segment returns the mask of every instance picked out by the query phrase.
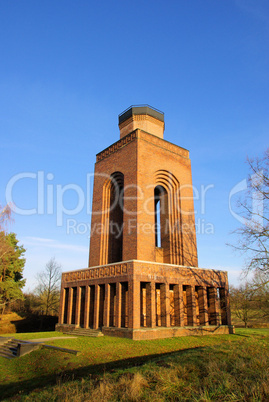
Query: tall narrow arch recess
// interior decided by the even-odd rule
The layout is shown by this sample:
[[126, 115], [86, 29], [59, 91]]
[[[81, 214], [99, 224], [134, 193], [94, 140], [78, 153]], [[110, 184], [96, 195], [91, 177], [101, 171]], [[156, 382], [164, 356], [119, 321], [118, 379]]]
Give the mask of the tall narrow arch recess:
[[103, 204], [102, 227], [102, 233], [100, 263], [101, 265], [118, 262], [122, 261], [123, 233], [123, 210], [124, 188], [124, 175], [120, 172], [114, 172], [105, 183], [103, 189]]
[[166, 189], [163, 186], [159, 185], [154, 188], [155, 210], [155, 246], [162, 249], [163, 258], [163, 262], [170, 263], [170, 232], [169, 217], [168, 194]]
[[155, 174], [155, 187], [154, 191], [155, 209], [155, 224], [158, 216], [157, 204], [160, 203], [160, 212], [159, 216], [160, 220], [160, 233], [155, 234], [155, 245], [158, 244], [158, 235], [159, 235], [163, 257], [163, 262], [168, 263], [181, 265], [183, 260], [183, 248], [181, 228], [180, 200], [180, 196], [179, 192], [180, 188], [179, 182], [175, 176], [171, 172], [164, 170], [158, 170]]

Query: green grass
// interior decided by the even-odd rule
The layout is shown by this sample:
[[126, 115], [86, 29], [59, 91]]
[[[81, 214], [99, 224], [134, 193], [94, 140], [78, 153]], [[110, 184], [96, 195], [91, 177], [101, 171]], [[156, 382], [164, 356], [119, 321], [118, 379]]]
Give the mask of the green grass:
[[66, 335], [61, 332], [52, 331], [50, 332], [41, 332], [21, 333], [11, 333], [1, 334], [0, 336], [3, 337], [10, 337], [21, 340], [35, 339], [44, 338], [66, 337], [71, 336], [72, 335]]
[[[54, 400], [84, 400], [117, 401], [121, 400], [132, 401], [146, 400], [157, 401], [244, 401], [269, 401], [269, 329], [254, 329], [237, 329], [235, 335], [195, 336], [146, 341], [134, 341], [126, 339], [107, 337], [93, 338], [81, 337], [74, 339], [51, 340], [46, 343], [67, 348], [80, 350], [81, 354], [77, 356], [47, 349], [41, 349], [19, 359], [9, 360], [0, 358], [0, 396], [5, 399], [49, 401]], [[59, 333], [46, 333], [14, 334], [17, 338], [30, 339], [63, 335]]]

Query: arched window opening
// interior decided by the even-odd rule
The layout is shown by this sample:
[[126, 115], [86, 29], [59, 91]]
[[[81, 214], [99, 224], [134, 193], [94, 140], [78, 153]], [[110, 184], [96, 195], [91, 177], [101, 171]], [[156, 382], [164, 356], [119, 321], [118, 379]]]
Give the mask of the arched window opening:
[[169, 232], [170, 230], [169, 225], [168, 202], [168, 194], [166, 190], [163, 186], [157, 185], [154, 190], [155, 210], [155, 247], [162, 248], [163, 252], [163, 258], [164, 262], [170, 263], [170, 237]]
[[109, 230], [108, 253], [108, 263], [113, 263], [122, 261], [123, 232], [123, 204], [124, 182], [124, 175], [120, 172], [116, 172], [111, 175], [110, 207], [109, 216]]
[[156, 229], [155, 234], [155, 246], [160, 248], [161, 246], [161, 230], [160, 223], [161, 225], [160, 214], [160, 199], [158, 198], [156, 199], [155, 197], [155, 225]]

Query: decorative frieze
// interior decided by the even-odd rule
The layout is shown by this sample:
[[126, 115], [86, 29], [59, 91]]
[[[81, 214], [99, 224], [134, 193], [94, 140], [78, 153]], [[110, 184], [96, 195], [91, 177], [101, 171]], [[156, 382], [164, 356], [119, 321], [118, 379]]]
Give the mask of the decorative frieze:
[[[137, 138], [140, 138], [146, 140], [148, 139], [149, 134], [140, 130], [140, 134], [137, 130], [127, 135], [104, 150], [97, 154], [96, 161], [98, 162], [109, 156]], [[150, 134], [150, 142], [165, 149], [182, 156], [185, 158], [189, 158], [189, 151], [176, 145]]]
[[101, 152], [97, 154], [96, 159], [97, 163], [98, 162], [107, 157], [113, 153], [117, 151], [124, 146], [136, 139], [138, 135], [137, 132], [138, 131], [136, 131], [127, 135], [123, 138]]
[[84, 270], [63, 273], [63, 278], [62, 278], [64, 282], [69, 282], [80, 281], [90, 279], [96, 279], [104, 277], [117, 276], [128, 273], [127, 272], [127, 264], [126, 263], [122, 264], [119, 264], [95, 268], [91, 268]]

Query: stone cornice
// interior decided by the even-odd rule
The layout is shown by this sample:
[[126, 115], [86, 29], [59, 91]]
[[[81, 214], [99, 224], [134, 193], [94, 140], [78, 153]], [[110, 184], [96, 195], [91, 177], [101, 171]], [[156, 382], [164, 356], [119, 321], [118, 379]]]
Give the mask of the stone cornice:
[[185, 149], [167, 141], [157, 137], [157, 136], [150, 134], [138, 129], [135, 130], [124, 137], [107, 148], [96, 155], [96, 162], [99, 162], [109, 156], [138, 138], [149, 142], [164, 149], [179, 155], [185, 158], [189, 158], [189, 151]]
[[96, 155], [96, 162], [99, 162], [117, 151], [122, 148], [126, 145], [138, 138], [137, 130], [133, 132], [132, 132], [110, 146]]

